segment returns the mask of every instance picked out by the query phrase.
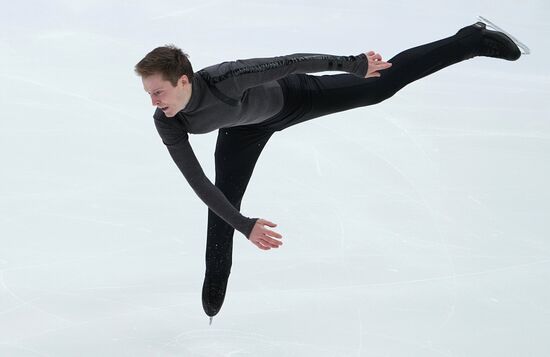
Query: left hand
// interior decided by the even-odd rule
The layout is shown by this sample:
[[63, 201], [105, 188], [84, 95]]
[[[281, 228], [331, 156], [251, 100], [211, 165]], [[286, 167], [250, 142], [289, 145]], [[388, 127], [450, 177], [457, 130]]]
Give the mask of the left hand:
[[256, 222], [250, 235], [248, 239], [259, 248], [263, 250], [269, 250], [272, 248], [277, 248], [282, 245], [282, 235], [276, 232], [269, 229], [265, 228], [265, 225], [276, 228], [277, 224], [264, 219], [259, 218]]
[[364, 54], [368, 57], [368, 70], [365, 78], [374, 77], [379, 77], [381, 76], [378, 71], [386, 69], [392, 66], [392, 63], [382, 61], [382, 58], [380, 54], [373, 51], [370, 51]]

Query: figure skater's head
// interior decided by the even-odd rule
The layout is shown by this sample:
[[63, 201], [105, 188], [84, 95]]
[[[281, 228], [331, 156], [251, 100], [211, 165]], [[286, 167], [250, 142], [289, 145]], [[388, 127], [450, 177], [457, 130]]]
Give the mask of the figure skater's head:
[[194, 75], [192, 66], [188, 59], [189, 56], [180, 49], [171, 44], [154, 49], [135, 65], [135, 73], [140, 76], [145, 90], [151, 97], [152, 105], [157, 107], [162, 110], [167, 117], [173, 117], [185, 107], [191, 95], [191, 85]]

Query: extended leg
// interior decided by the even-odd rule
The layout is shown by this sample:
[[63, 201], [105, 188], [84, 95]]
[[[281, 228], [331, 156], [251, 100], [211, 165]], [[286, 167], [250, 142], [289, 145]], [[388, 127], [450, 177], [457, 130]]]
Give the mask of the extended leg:
[[[219, 129], [215, 153], [215, 167], [216, 175], [215, 184], [224, 194], [231, 203], [239, 210], [243, 196], [258, 158], [265, 145], [273, 133], [250, 126], [239, 126], [241, 127], [225, 128]], [[203, 308], [208, 316], [213, 316], [217, 314], [223, 303], [228, 279], [232, 264], [232, 252], [234, 229], [212, 211], [208, 209], [208, 223], [206, 253], [206, 269], [202, 295]]]
[[312, 77], [317, 91], [314, 97], [312, 110], [304, 119], [316, 117], [353, 108], [375, 104], [387, 99], [407, 85], [415, 81], [451, 65], [472, 58], [475, 54], [474, 49], [480, 45], [481, 39], [480, 30], [471, 28], [472, 30], [460, 32], [452, 36], [405, 50], [387, 61], [393, 64], [391, 68], [380, 71], [382, 77], [364, 79], [349, 75], [345, 75]]
[[300, 74], [289, 77], [286, 81], [289, 98], [298, 98], [306, 104], [299, 106], [299, 110], [295, 111], [278, 123], [277, 130], [281, 130], [290, 126], [315, 118], [329, 114], [364, 106], [373, 105], [389, 98], [408, 84], [438, 71], [449, 66], [480, 55], [493, 56], [491, 57], [508, 55], [506, 45], [497, 33], [487, 31], [478, 23], [461, 29], [455, 35], [405, 50], [387, 61], [393, 63], [390, 68], [380, 71], [382, 77], [365, 79], [348, 74], [316, 76]]

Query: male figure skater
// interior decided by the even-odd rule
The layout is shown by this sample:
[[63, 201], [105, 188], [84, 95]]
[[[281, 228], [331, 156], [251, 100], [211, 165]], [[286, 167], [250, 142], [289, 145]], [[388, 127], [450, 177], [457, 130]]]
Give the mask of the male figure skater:
[[[152, 105], [156, 107], [153, 117], [158, 132], [169, 153], [194, 191], [209, 208], [206, 251], [206, 269], [202, 295], [203, 308], [209, 317], [216, 315], [222, 306], [232, 263], [233, 230], [238, 230], [260, 249], [267, 250], [282, 246], [282, 234], [270, 229], [278, 225], [266, 219], [247, 217], [240, 213], [241, 201], [260, 153], [273, 134], [296, 124], [329, 114], [378, 103], [389, 98], [406, 85], [450, 65], [478, 56], [485, 56], [514, 61], [522, 55], [515, 42], [503, 32], [488, 30], [482, 21], [461, 29], [452, 36], [403, 51], [386, 62], [379, 53], [372, 51], [354, 56], [339, 56], [323, 54], [297, 54], [268, 58], [258, 58], [225, 62], [207, 67], [195, 73], [185, 53], [172, 45], [156, 48], [146, 55], [135, 67], [135, 72], [141, 77], [145, 91], [151, 96]], [[215, 158], [215, 185], [206, 177], [189, 143], [188, 133], [201, 134], [218, 130]], [[341, 71], [347, 74], [317, 76], [305, 74], [323, 71]]]

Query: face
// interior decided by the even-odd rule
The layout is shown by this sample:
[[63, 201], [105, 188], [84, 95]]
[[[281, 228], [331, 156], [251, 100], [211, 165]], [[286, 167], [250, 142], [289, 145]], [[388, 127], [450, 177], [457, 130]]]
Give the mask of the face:
[[172, 82], [163, 79], [161, 74], [154, 74], [141, 79], [145, 90], [151, 96], [152, 105], [161, 109], [167, 117], [173, 117], [186, 106], [190, 94], [190, 84], [186, 76], [184, 75], [179, 79], [175, 87], [170, 83]]

